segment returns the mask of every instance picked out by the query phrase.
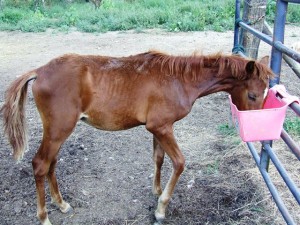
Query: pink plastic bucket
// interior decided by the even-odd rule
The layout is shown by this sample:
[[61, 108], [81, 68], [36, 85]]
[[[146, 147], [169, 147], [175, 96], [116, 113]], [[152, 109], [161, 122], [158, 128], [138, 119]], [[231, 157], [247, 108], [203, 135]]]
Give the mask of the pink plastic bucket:
[[269, 90], [263, 109], [259, 110], [239, 111], [236, 106], [232, 103], [231, 96], [229, 96], [230, 103], [233, 121], [243, 141], [248, 142], [252, 141], [271, 140], [275, 140], [279, 139], [282, 129], [288, 105], [295, 101], [299, 103], [298, 97], [289, 95], [283, 85], [276, 85]]

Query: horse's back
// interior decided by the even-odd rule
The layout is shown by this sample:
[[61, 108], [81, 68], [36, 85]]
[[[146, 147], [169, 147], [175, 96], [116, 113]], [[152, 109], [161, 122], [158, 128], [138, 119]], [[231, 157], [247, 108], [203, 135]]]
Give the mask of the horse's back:
[[[37, 105], [40, 111], [45, 111], [49, 114], [54, 111], [59, 111], [61, 116], [65, 117], [71, 113], [74, 118], [81, 119], [93, 126], [105, 130], [123, 130], [143, 124], [154, 119], [160, 121], [163, 116], [165, 120], [172, 122], [181, 118], [186, 115], [190, 109], [191, 105], [187, 100], [183, 101], [184, 95], [182, 85], [176, 77], [170, 76], [159, 76], [160, 68], [156, 68], [150, 65], [146, 58], [142, 56], [117, 58], [97, 56], [84, 56], [71, 54], [62, 56], [51, 61], [47, 64], [37, 69], [38, 76], [33, 86], [33, 90]], [[186, 102], [183, 109], [182, 102]]]
[[126, 129], [145, 123], [145, 116], [146, 101], [141, 102], [137, 102], [137, 99], [147, 92], [143, 87], [143, 82], [140, 83], [131, 77], [134, 71], [126, 70], [127, 65], [121, 59], [115, 58], [96, 56], [85, 56], [73, 54], [69, 54], [54, 59], [40, 68], [36, 69], [37, 77], [32, 87], [35, 100], [39, 111], [42, 117], [46, 117], [55, 116], [52, 114], [59, 114], [62, 118], [71, 115], [75, 118], [81, 119], [93, 126], [105, 130], [117, 130]]

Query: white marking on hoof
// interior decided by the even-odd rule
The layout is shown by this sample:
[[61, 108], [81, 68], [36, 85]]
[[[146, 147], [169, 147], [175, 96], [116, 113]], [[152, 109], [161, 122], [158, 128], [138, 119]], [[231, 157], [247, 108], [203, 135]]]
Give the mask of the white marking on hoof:
[[156, 211], [155, 212], [155, 217], [158, 223], [162, 223], [165, 218], [165, 214], [162, 214]]
[[42, 225], [52, 225], [52, 224], [48, 218], [48, 217], [43, 221], [41, 221]]
[[85, 118], [86, 120], [88, 117], [89, 116], [83, 113], [81, 113], [79, 118], [81, 119]]
[[163, 223], [159, 222], [156, 222], [152, 225], [161, 225]]
[[68, 203], [64, 202], [60, 208], [60, 209], [62, 213], [68, 213], [73, 211], [73, 209]]

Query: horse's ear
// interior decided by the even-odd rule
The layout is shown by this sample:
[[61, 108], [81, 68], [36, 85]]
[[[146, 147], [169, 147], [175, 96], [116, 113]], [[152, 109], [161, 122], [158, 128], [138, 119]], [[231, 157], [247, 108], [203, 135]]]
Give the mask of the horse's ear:
[[253, 74], [255, 70], [255, 61], [249, 61], [246, 65], [246, 69], [245, 67], [247, 74]]
[[268, 66], [269, 64], [269, 56], [266, 56], [262, 57], [259, 61], [260, 63], [265, 65]]

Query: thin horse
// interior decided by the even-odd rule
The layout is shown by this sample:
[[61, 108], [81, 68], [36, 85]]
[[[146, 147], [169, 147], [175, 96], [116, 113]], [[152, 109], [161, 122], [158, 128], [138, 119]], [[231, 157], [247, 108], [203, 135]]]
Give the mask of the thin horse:
[[[162, 221], [165, 217], [165, 211], [179, 177], [184, 169], [185, 160], [176, 142], [173, 132], [173, 123], [187, 116], [197, 98], [221, 91], [227, 92], [232, 96], [232, 100], [240, 110], [258, 109], [262, 107], [268, 83], [268, 79], [273, 73], [267, 66], [268, 62], [267, 58], [257, 61], [219, 54], [211, 55], [173, 56], [153, 51], [136, 55], [121, 58], [98, 56], [69, 54], [53, 59], [47, 64], [23, 75], [16, 79], [7, 89], [5, 102], [1, 109], [3, 116], [5, 132], [13, 149], [14, 158], [20, 161], [27, 145], [26, 122], [24, 109], [29, 81], [34, 80], [32, 87], [33, 96], [43, 124], [43, 136], [41, 144], [32, 162], [37, 192], [37, 215], [43, 225], [51, 224], [47, 213], [45, 201], [45, 178], [48, 179], [52, 200], [56, 203], [62, 212], [68, 212], [72, 207], [63, 199], [59, 189], [55, 173], [58, 152], [62, 144], [72, 132], [77, 122], [81, 120], [99, 129], [113, 131], [127, 129], [140, 125], [145, 125], [146, 129], [153, 134], [153, 142], [154, 150], [153, 154], [154, 166], [153, 193], [159, 196], [158, 203], [155, 215], [157, 221]], [[165, 153], [170, 157], [173, 165], [173, 171], [163, 191], [160, 176]]]

